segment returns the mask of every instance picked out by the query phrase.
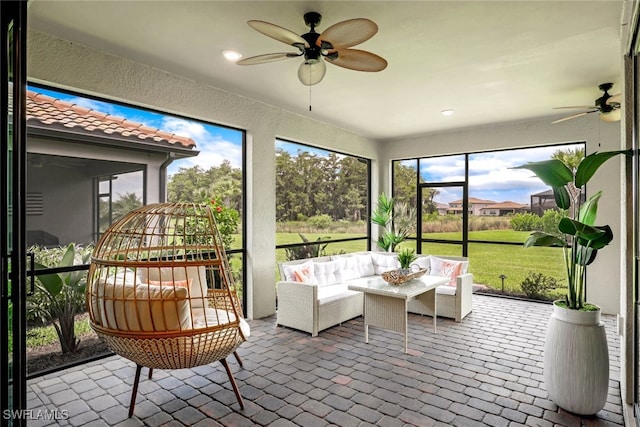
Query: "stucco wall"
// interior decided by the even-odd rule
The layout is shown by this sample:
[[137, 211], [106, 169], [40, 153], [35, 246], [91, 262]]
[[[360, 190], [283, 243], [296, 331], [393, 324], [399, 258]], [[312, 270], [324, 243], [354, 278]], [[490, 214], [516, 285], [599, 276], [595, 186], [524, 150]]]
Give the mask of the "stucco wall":
[[246, 98], [138, 63], [112, 56], [96, 50], [30, 30], [28, 37], [28, 68], [29, 80], [103, 97], [243, 129], [247, 130], [247, 168], [245, 172], [247, 185], [247, 256], [245, 260], [248, 269], [245, 281], [249, 303], [248, 316], [256, 318], [272, 315], [275, 311], [275, 139], [278, 137], [336, 150], [373, 159], [377, 157], [377, 143], [352, 133]]
[[[468, 153], [510, 148], [519, 148], [579, 141], [587, 141], [587, 152], [617, 150], [621, 148], [620, 123], [604, 123], [594, 113], [585, 117], [552, 125], [550, 119], [515, 122], [415, 137], [384, 142], [381, 147], [380, 163], [386, 165], [392, 160], [448, 153]], [[598, 171], [588, 186], [589, 195], [604, 189], [599, 207], [598, 224], [609, 224], [617, 238], [606, 248], [600, 252], [595, 262], [588, 270], [588, 300], [603, 307], [603, 313], [616, 314], [620, 312], [620, 287], [621, 209], [621, 182], [620, 173], [623, 159], [619, 157], [608, 162]], [[390, 168], [380, 168], [380, 179], [386, 189], [390, 187]]]

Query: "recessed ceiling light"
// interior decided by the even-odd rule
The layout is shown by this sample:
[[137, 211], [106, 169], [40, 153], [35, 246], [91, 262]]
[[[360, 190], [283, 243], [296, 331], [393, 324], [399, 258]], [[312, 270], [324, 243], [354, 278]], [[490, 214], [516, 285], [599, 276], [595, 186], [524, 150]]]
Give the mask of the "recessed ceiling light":
[[233, 50], [223, 50], [222, 53], [225, 58], [230, 61], [234, 62], [238, 60], [242, 57], [242, 54], [237, 51]]
[[445, 116], [451, 116], [454, 112], [454, 110], [452, 109], [446, 109], [441, 111], [441, 114]]

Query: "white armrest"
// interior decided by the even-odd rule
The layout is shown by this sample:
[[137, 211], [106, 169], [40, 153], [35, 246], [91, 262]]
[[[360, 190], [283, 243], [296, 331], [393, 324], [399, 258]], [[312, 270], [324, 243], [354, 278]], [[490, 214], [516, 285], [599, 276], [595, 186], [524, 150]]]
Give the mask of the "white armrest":
[[317, 327], [318, 307], [317, 303], [318, 293], [318, 284], [287, 281], [281, 281], [276, 283], [277, 299], [277, 324], [280, 325], [294, 327], [310, 333], [314, 336], [318, 334]]
[[473, 274], [468, 273], [467, 274], [461, 275], [456, 278], [456, 308], [455, 321], [460, 322], [466, 315], [472, 311]]

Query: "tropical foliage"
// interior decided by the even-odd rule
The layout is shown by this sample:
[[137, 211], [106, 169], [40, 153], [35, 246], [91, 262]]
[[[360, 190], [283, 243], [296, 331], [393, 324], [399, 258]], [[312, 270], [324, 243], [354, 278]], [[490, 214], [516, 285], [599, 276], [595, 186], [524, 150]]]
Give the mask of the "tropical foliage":
[[570, 309], [582, 309], [585, 305], [585, 290], [586, 266], [593, 262], [598, 251], [608, 245], [613, 239], [613, 234], [609, 225], [599, 226], [595, 225], [599, 200], [603, 191], [598, 191], [582, 203], [582, 193], [585, 186], [602, 164], [611, 158], [621, 154], [631, 155], [630, 151], [595, 152], [585, 157], [574, 167], [570, 167], [561, 160], [556, 158], [544, 161], [526, 163], [515, 168], [532, 170], [545, 184], [552, 187], [556, 204], [564, 214], [558, 225], [558, 233], [535, 232], [525, 241], [525, 247], [536, 246], [561, 246], [563, 250], [568, 285], [565, 303]]
[[[33, 320], [37, 320], [44, 324], [52, 323], [60, 342], [62, 353], [68, 353], [76, 351], [80, 342], [76, 337], [74, 324], [76, 314], [83, 312], [85, 307], [86, 270], [61, 273], [50, 273], [36, 276], [35, 289], [34, 295], [29, 298], [27, 302], [28, 316]], [[58, 267], [67, 267], [88, 263], [91, 255], [92, 247], [77, 247], [72, 243], [65, 248], [49, 249], [34, 247], [29, 250], [34, 253], [36, 262], [34, 263], [36, 270]]]
[[326, 241], [330, 237], [319, 237], [313, 242], [309, 240], [306, 236], [299, 232], [300, 237], [305, 244], [300, 246], [296, 246], [285, 249], [287, 260], [295, 260], [319, 257], [326, 255], [325, 251], [328, 244]]
[[207, 201], [209, 205], [215, 220], [222, 239], [225, 250], [229, 250], [234, 241], [234, 234], [237, 233], [240, 216], [238, 211], [221, 204], [219, 198], [212, 198]]
[[391, 252], [395, 251], [396, 246], [403, 242], [415, 228], [416, 218], [415, 209], [409, 207], [407, 203], [402, 202], [398, 202], [392, 197], [388, 197], [384, 192], [379, 196], [377, 205], [372, 211], [370, 220], [374, 224], [384, 228], [378, 239], [377, 245], [385, 251]]
[[417, 255], [416, 255], [414, 250], [412, 249], [406, 248], [399, 252], [398, 255], [398, 260], [402, 269], [406, 269], [410, 268], [411, 264], [417, 259]]

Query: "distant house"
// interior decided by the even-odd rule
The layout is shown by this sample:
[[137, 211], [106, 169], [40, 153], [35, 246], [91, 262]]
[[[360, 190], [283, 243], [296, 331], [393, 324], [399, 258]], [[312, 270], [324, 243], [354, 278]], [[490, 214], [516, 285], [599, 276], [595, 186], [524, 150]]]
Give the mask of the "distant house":
[[441, 203], [436, 203], [436, 207], [438, 215], [446, 215], [450, 207], [449, 204]]
[[487, 216], [502, 216], [510, 214], [523, 213], [527, 212], [530, 206], [510, 201], [503, 202], [492, 204], [485, 207], [480, 210], [480, 215]]
[[[480, 199], [472, 197], [468, 197], [468, 211], [470, 215], [482, 215], [481, 211], [488, 206], [496, 203], [495, 201], [489, 200]], [[449, 202], [449, 207], [447, 211], [449, 213], [458, 214], [462, 214], [463, 210], [463, 200], [457, 200], [455, 201]]]
[[27, 97], [27, 244], [62, 245], [70, 242], [87, 243], [96, 241], [102, 231], [114, 220], [113, 208], [118, 199], [127, 196], [135, 203], [144, 204], [164, 201], [166, 193], [166, 167], [176, 159], [197, 156], [196, 142], [189, 138], [173, 134], [122, 118], [86, 108], [28, 90]]

